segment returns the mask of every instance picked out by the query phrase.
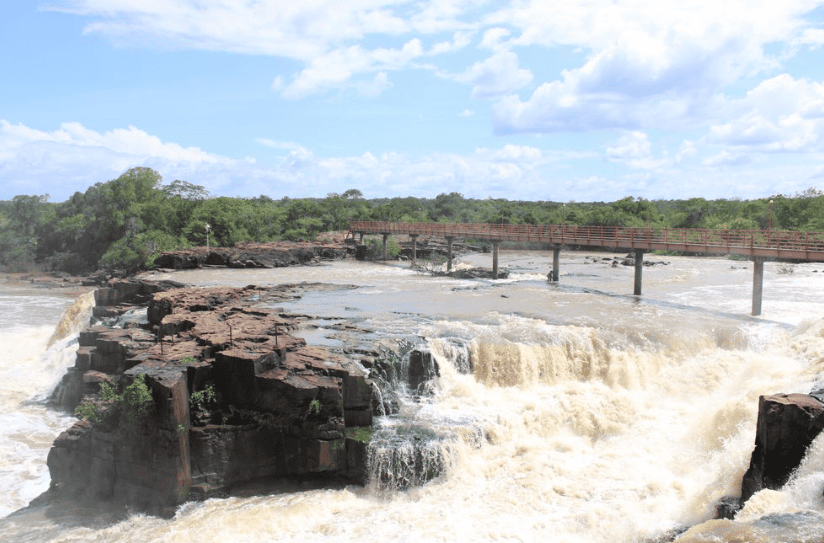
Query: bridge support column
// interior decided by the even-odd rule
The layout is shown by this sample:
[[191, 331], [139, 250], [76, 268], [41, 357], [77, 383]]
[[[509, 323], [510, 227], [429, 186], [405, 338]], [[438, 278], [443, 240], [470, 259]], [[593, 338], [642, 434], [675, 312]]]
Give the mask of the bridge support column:
[[364, 232], [359, 232], [359, 245], [363, 245], [364, 237]]
[[452, 268], [452, 260], [453, 256], [452, 252], [453, 248], [453, 243], [454, 237], [446, 237], [447, 243], [447, 272], [450, 272]]
[[635, 250], [635, 264], [634, 287], [634, 295], [640, 296], [642, 292], [642, 279], [643, 261], [644, 251]]
[[493, 258], [492, 273], [493, 279], [498, 279], [498, 249], [500, 241], [492, 241], [493, 249]]
[[559, 282], [559, 265], [561, 245], [554, 245], [553, 248], [553, 266], [552, 270], [549, 275], [549, 280], [553, 282]]
[[416, 247], [418, 234], [410, 234], [410, 237], [412, 241], [411, 252], [412, 252], [411, 265], [412, 268], [416, 267]]
[[752, 316], [759, 316], [761, 313], [762, 298], [763, 282], [763, 275], [764, 259], [760, 257], [754, 257], [753, 262], [754, 266], [753, 283], [752, 310]]
[[389, 234], [387, 233], [383, 233], [382, 236], [382, 251], [383, 259], [384, 261], [388, 260], [388, 257], [387, 242]]

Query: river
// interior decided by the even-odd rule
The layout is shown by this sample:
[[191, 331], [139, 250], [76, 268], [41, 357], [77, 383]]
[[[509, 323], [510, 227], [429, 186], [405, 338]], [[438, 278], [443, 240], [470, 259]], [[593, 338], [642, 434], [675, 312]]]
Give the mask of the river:
[[[445, 473], [425, 485], [403, 491], [385, 491], [373, 487], [247, 489], [232, 497], [182, 505], [171, 520], [131, 513], [33, 507], [0, 519], [0, 541], [198, 542], [321, 541], [407, 542], [464, 541], [634, 542], [693, 525], [678, 541], [813, 542], [824, 534], [824, 444], [817, 441], [801, 468], [784, 490], [758, 492], [734, 521], [710, 520], [717, 500], [737, 494], [753, 448], [759, 394], [807, 392], [816, 387], [824, 362], [824, 265], [766, 263], [762, 316], [751, 318], [752, 264], [744, 261], [647, 255], [659, 264], [644, 269], [643, 297], [632, 296], [634, 268], [610, 265], [605, 253], [563, 252], [558, 285], [546, 282], [552, 252], [501, 251], [500, 262], [511, 274], [504, 280], [458, 280], [417, 273], [400, 263], [380, 264], [348, 260], [309, 267], [256, 270], [198, 270], [154, 275], [196, 285], [263, 285], [312, 281], [341, 285], [281, 305], [284, 309], [317, 317], [303, 333], [308, 342], [343, 349], [353, 336], [340, 333], [340, 322], [357, 324], [357, 343], [392, 345], [401, 338], [430, 348], [441, 369], [430, 396], [401, 404], [401, 418], [387, 419], [437, 430], [444, 437]], [[0, 379], [1, 431], [0, 478], [9, 491], [0, 500], [0, 515], [9, 515], [48, 488], [49, 480], [45, 459], [51, 442], [74, 418], [46, 407], [42, 401], [74, 360], [76, 327], [49, 346], [49, 338], [72, 300], [29, 293], [4, 292], [0, 286]], [[461, 264], [491, 267], [491, 254], [464, 256]]]

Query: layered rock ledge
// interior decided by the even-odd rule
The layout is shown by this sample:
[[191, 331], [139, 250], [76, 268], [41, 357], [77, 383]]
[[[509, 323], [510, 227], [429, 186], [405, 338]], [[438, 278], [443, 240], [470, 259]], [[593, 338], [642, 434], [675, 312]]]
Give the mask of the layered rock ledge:
[[[82, 332], [76, 362], [55, 392], [54, 400], [69, 409], [77, 409], [85, 417], [57, 438], [47, 458], [53, 484], [50, 492], [61, 497], [78, 497], [119, 502], [147, 510], [162, 510], [189, 500], [224, 495], [236, 484], [272, 477], [333, 477], [360, 483], [365, 480], [365, 453], [372, 421], [373, 385], [357, 362], [306, 343], [288, 332], [296, 327], [296, 317], [275, 310], [273, 306], [317, 285], [305, 284], [267, 288], [188, 288], [170, 281], [121, 280], [95, 292], [95, 316], [114, 322], [145, 307], [147, 317], [111, 326], [96, 325]], [[144, 415], [140, 405], [149, 405]]]
[[326, 260], [338, 260], [354, 254], [355, 246], [338, 241], [320, 242], [281, 242], [264, 243], [240, 243], [230, 248], [209, 248], [203, 247], [179, 250], [161, 253], [154, 261], [155, 267], [171, 269], [191, 269], [206, 266], [213, 266], [237, 268], [272, 268], [306, 264]]

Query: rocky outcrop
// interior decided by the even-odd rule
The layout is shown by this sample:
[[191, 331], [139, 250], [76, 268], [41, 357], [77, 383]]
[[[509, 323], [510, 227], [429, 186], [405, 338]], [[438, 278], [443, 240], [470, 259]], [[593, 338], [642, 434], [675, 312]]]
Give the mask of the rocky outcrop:
[[233, 485], [264, 477], [332, 476], [362, 483], [365, 476], [365, 450], [369, 432], [354, 431], [372, 424], [373, 385], [360, 365], [347, 358], [310, 345], [288, 333], [296, 327], [295, 318], [271, 308], [314, 286], [307, 284], [269, 288], [186, 288], [174, 283], [152, 283], [134, 280], [115, 282], [95, 295], [100, 305], [96, 312], [110, 319], [136, 307], [146, 307], [146, 319], [121, 328], [99, 325], [82, 332], [76, 362], [53, 397], [69, 410], [78, 407], [84, 418], [58, 437], [48, 456], [53, 491], [59, 495], [111, 500], [150, 510], [174, 506], [187, 500], [227, 494]]
[[792, 473], [799, 465], [812, 441], [824, 427], [824, 403], [813, 395], [801, 394], [781, 394], [760, 397], [755, 445], [749, 468], [745, 474], [742, 482], [741, 503], [745, 502], [756, 492], [762, 489], [778, 489], [786, 483]]
[[[437, 257], [447, 257], [449, 253], [447, 241], [443, 238], [427, 236], [419, 236], [416, 241], [415, 245], [416, 253], [416, 258], [427, 259]], [[453, 257], [472, 252], [482, 252], [484, 247], [466, 244], [462, 241], [454, 240], [452, 248], [452, 253]], [[412, 254], [412, 238], [402, 237], [397, 240], [401, 248], [401, 255], [411, 260]]]
[[191, 269], [206, 266], [214, 266], [236, 268], [272, 268], [306, 264], [327, 260], [337, 260], [346, 258], [350, 253], [354, 254], [355, 248], [344, 243], [296, 242], [272, 242], [270, 243], [241, 243], [229, 248], [205, 248], [185, 249], [162, 253], [154, 261], [155, 267], [170, 269]]

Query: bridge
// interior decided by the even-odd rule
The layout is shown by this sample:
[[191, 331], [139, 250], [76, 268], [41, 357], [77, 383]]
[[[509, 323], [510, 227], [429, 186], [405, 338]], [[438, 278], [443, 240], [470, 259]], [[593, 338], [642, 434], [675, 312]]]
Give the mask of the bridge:
[[545, 243], [551, 246], [553, 251], [553, 270], [548, 274], [550, 281], [559, 281], [560, 251], [562, 247], [573, 247], [581, 249], [610, 249], [633, 252], [635, 256], [634, 294], [641, 296], [642, 284], [643, 257], [645, 253], [658, 250], [711, 255], [737, 255], [746, 257], [754, 262], [752, 316], [761, 315], [763, 280], [763, 262], [768, 259], [783, 259], [807, 262], [824, 262], [824, 232], [808, 232], [769, 230], [728, 230], [613, 227], [609, 226], [539, 225], [411, 223], [376, 221], [350, 221], [349, 233], [359, 234], [361, 243], [365, 234], [383, 235], [383, 258], [387, 259], [387, 240], [389, 235], [403, 235], [412, 238], [412, 266], [416, 265], [416, 237], [423, 235], [447, 239], [447, 271], [452, 269], [452, 245], [455, 238], [491, 241], [493, 249], [493, 276], [498, 277], [498, 247], [501, 241]]

